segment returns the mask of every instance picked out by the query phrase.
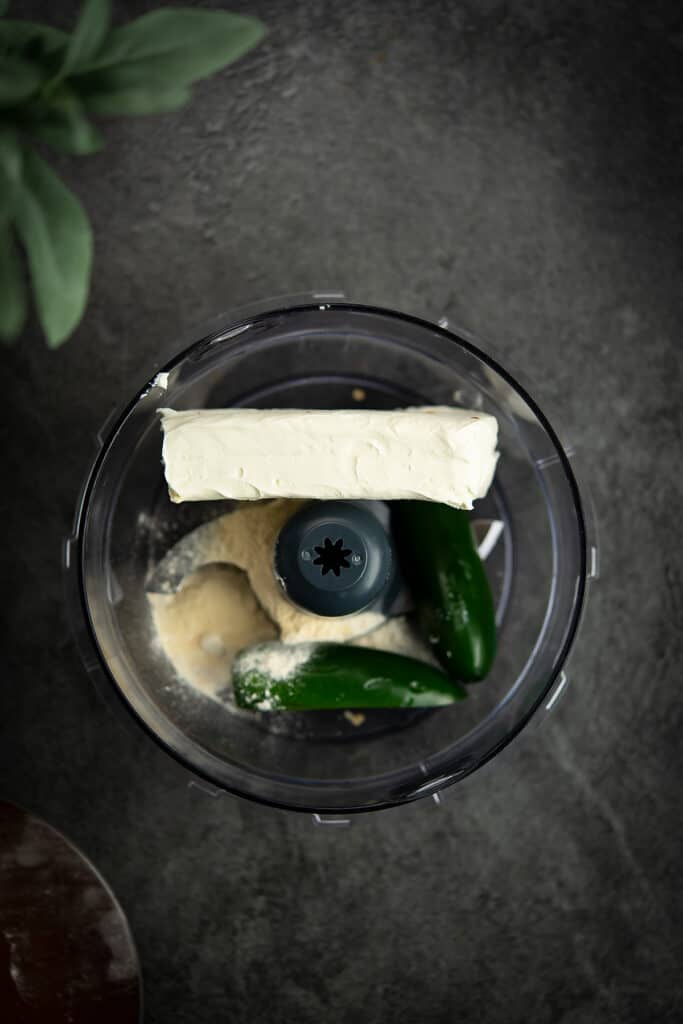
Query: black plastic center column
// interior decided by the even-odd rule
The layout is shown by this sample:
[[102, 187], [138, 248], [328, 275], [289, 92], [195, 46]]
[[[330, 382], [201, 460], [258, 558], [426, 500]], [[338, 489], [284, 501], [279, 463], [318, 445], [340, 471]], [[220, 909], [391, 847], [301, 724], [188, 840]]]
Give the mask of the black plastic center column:
[[360, 611], [374, 603], [392, 584], [396, 570], [396, 561], [391, 540], [379, 519], [360, 502], [344, 501], [313, 501], [288, 521], [281, 531], [275, 550], [275, 569], [291, 600], [304, 609], [322, 616], [341, 616]]

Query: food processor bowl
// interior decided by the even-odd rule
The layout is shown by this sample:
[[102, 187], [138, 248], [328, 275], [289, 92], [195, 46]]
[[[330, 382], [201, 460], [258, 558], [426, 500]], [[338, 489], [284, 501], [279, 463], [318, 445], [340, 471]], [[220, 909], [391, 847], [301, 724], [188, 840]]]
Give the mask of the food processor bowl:
[[[166, 750], [212, 787], [278, 806], [321, 814], [370, 810], [415, 800], [463, 778], [497, 754], [553, 696], [564, 679], [562, 668], [577, 630], [588, 576], [586, 519], [570, 458], [544, 414], [520, 384], [466, 336], [401, 313], [312, 297], [280, 308], [235, 317], [176, 356], [135, 395], [106, 432], [85, 483], [66, 557], [86, 664], [108, 692]], [[168, 548], [195, 526], [227, 511], [229, 502], [170, 503], [161, 462], [160, 408], [391, 408], [435, 404], [480, 409], [498, 418], [500, 459], [491, 492], [475, 505], [475, 517], [502, 520], [505, 530], [485, 564], [496, 602], [498, 653], [488, 678], [469, 688], [469, 699], [442, 709], [368, 711], [363, 721], [342, 712], [247, 713], [202, 694], [181, 681], [155, 642], [145, 582]]]

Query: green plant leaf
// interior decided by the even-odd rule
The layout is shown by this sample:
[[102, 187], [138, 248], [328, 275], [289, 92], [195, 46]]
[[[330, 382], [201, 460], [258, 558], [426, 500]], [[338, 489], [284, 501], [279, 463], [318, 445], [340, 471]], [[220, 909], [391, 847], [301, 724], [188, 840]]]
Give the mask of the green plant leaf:
[[192, 83], [209, 75], [235, 61], [259, 42], [266, 30], [258, 19], [220, 11], [163, 8], [145, 15], [111, 32], [96, 59], [80, 69], [89, 72], [106, 70], [111, 76], [106, 85], [112, 90], [153, 81], [171, 88]]
[[0, 228], [11, 218], [22, 177], [23, 152], [15, 130], [3, 127], [0, 131]]
[[5, 223], [0, 229], [0, 340], [8, 344], [16, 339], [25, 324], [27, 313], [27, 289], [22, 267], [12, 229], [9, 223]]
[[44, 81], [45, 73], [40, 67], [20, 57], [10, 55], [0, 56], [0, 107], [7, 108], [21, 103], [38, 91]]
[[68, 44], [69, 37], [66, 33], [51, 26], [28, 21], [9, 19], [3, 19], [0, 23], [0, 52], [9, 53], [15, 53], [36, 58], [42, 54], [47, 55], [57, 52]]
[[65, 111], [55, 111], [30, 125], [30, 132], [36, 138], [61, 152], [72, 155], [89, 155], [100, 151], [104, 146], [104, 139], [101, 133], [85, 116], [81, 110], [72, 109]]
[[104, 140], [100, 132], [89, 121], [80, 98], [68, 83], [62, 83], [47, 97], [38, 99], [24, 112], [20, 122], [22, 130], [30, 133], [37, 138], [62, 152], [75, 155], [87, 155], [98, 151], [104, 146]]
[[59, 346], [76, 327], [82, 316], [87, 299], [92, 261], [92, 231], [86, 214], [78, 200], [41, 157], [28, 150], [24, 158], [24, 175], [14, 213], [16, 228], [26, 252], [39, 317], [50, 348]]
[[142, 115], [171, 112], [179, 109], [187, 103], [190, 98], [190, 89], [182, 87], [163, 90], [153, 87], [139, 87], [87, 95], [83, 97], [84, 106], [92, 113], [103, 116]]
[[103, 44], [111, 23], [111, 0], [84, 0], [80, 15], [76, 26], [67, 46], [62, 65], [57, 76], [57, 81], [78, 70], [81, 65], [85, 65], [96, 57]]

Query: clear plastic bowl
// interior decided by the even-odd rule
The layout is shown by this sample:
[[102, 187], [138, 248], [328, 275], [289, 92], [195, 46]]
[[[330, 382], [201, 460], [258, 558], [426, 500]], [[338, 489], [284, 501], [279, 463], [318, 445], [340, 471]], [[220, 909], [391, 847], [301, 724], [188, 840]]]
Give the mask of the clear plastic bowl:
[[[587, 575], [586, 528], [578, 486], [567, 455], [544, 414], [512, 376], [462, 335], [400, 313], [338, 302], [310, 301], [235, 319], [174, 357], [131, 401], [105, 436], [84, 487], [73, 534], [66, 549], [87, 665], [154, 739], [195, 774], [215, 787], [278, 806], [321, 813], [370, 810], [416, 799], [458, 781], [494, 756], [521, 730], [556, 685], [579, 623]], [[502, 519], [506, 530], [486, 564], [496, 600], [499, 634], [497, 659], [487, 680], [471, 688], [468, 701], [432, 711], [376, 711], [357, 728], [340, 712], [240, 715], [182, 684], [153, 642], [144, 581], [166, 549], [197, 524], [226, 510], [222, 503], [170, 504], [160, 460], [161, 438], [157, 408], [238, 407], [356, 408], [360, 396], [367, 407], [383, 408], [427, 404], [459, 404], [492, 413], [499, 419], [501, 456], [493, 489], [476, 508], [476, 516]]]

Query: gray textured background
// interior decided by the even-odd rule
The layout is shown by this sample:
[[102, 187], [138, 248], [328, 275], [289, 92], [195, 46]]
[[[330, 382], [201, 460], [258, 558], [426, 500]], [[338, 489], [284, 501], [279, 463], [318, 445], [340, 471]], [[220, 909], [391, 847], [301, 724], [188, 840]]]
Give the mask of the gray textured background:
[[[3, 665], [0, 705], [0, 792], [34, 809], [77, 841], [102, 869], [128, 912], [142, 957], [149, 1024], [357, 1021], [595, 1024], [679, 1020], [683, 1009], [681, 966], [681, 563], [680, 559], [681, 431], [683, 16], [675, 3], [400, 0], [330, 2], [234, 1], [231, 9], [257, 12], [270, 27], [269, 39], [243, 62], [197, 87], [192, 105], [178, 115], [110, 123], [103, 154], [60, 164], [93, 215], [97, 263], [89, 311], [75, 337], [57, 354], [45, 350], [34, 324], [2, 359]], [[68, 635], [62, 604], [60, 552], [99, 424], [177, 337], [216, 312], [259, 297], [333, 286], [355, 298], [451, 319], [487, 338], [493, 353], [532, 374], [540, 402], [565, 423], [591, 477], [600, 525], [603, 579], [593, 588], [586, 623], [569, 667], [572, 686], [556, 711], [488, 768], [447, 793], [439, 809], [431, 801], [357, 821], [349, 831], [314, 828], [310, 820], [188, 790], [182, 772], [141, 734], [123, 729], [97, 701]], [[16, 1], [13, 12], [70, 23], [74, 5]], [[149, 3], [117, 3], [119, 18], [149, 9]]]

